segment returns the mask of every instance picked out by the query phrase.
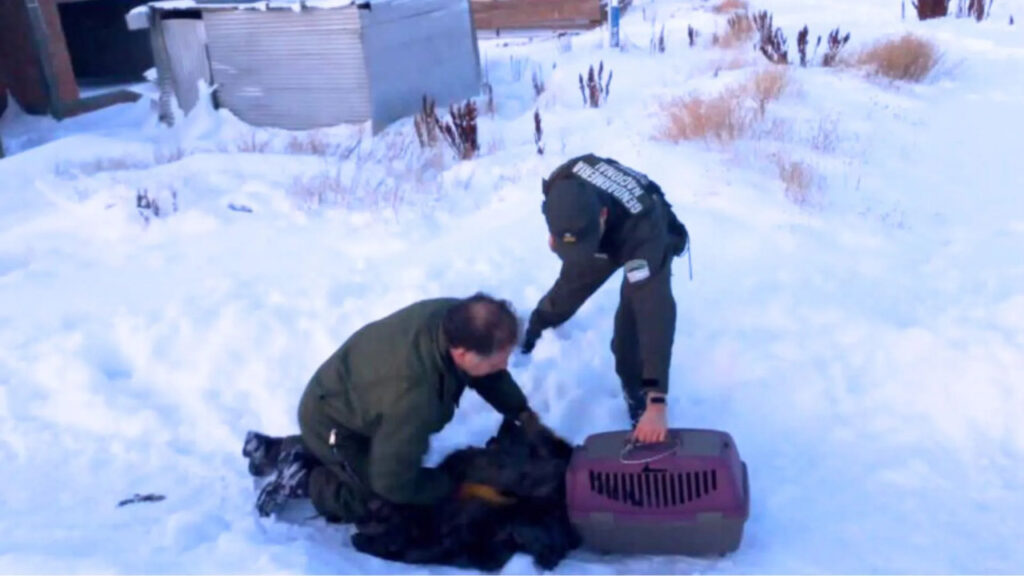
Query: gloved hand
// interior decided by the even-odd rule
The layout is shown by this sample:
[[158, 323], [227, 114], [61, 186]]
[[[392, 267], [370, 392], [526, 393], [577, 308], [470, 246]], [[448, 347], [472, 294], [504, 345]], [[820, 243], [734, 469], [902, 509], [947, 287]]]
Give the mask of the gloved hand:
[[496, 489], [489, 485], [471, 482], [464, 482], [458, 487], [457, 494], [458, 499], [463, 500], [476, 499], [483, 500], [492, 505], [497, 506], [504, 506], [509, 505], [515, 502], [515, 498], [509, 497], [502, 494]]
[[523, 428], [526, 433], [530, 435], [534, 434], [538, 432], [547, 430], [547, 428], [542, 424], [538, 415], [532, 410], [528, 409], [519, 414], [516, 419]]
[[539, 329], [531, 322], [525, 332], [523, 343], [520, 351], [524, 354], [530, 354], [533, 350], [543, 331]]

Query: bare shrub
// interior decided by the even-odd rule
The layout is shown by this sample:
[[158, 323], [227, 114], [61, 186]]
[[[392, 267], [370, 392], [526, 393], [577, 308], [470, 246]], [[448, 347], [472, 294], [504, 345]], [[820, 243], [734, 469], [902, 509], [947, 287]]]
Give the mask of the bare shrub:
[[421, 111], [414, 117], [414, 126], [421, 149], [432, 148], [439, 142], [438, 133], [440, 122], [436, 114], [436, 108], [434, 100], [425, 95], [423, 95]]
[[758, 33], [758, 40], [757, 47], [767, 60], [775, 64], [788, 64], [788, 55], [787, 40], [781, 28], [775, 28], [773, 24], [773, 15], [767, 11], [761, 11], [752, 16], [754, 26]]
[[728, 49], [747, 42], [753, 37], [755, 32], [753, 24], [749, 16], [746, 12], [738, 12], [731, 15], [727, 21], [727, 30], [721, 35], [716, 35], [713, 39], [713, 44]]
[[606, 101], [609, 95], [613, 72], [610, 70], [606, 81], [603, 76], [604, 70], [603, 61], [601, 61], [596, 75], [592, 64], [589, 68], [586, 81], [585, 83], [583, 74], [579, 74], [579, 86], [583, 100], [584, 105], [592, 108], [596, 108]]
[[848, 42], [850, 38], [850, 32], [847, 33], [842, 37], [838, 27], [829, 33], [828, 39], [827, 50], [823, 58], [822, 65], [826, 67], [832, 67], [838, 62], [838, 58], [841, 50]]
[[873, 73], [890, 79], [915, 82], [921, 81], [930, 74], [940, 60], [940, 55], [937, 47], [929, 41], [908, 33], [899, 38], [880, 42], [859, 54], [856, 59], [857, 64], [866, 67]]
[[783, 67], [771, 67], [757, 73], [743, 83], [731, 86], [714, 96], [702, 96], [690, 95], [671, 99], [661, 105], [665, 122], [656, 134], [659, 138], [675, 142], [698, 139], [715, 140], [721, 143], [726, 143], [748, 135], [757, 123], [765, 120], [768, 104], [779, 99], [790, 84], [788, 69]]
[[917, 0], [912, 3], [917, 13], [919, 20], [924, 20], [943, 17], [948, 15], [949, 0]]
[[835, 152], [838, 147], [838, 120], [833, 117], [824, 117], [819, 120], [818, 126], [815, 131], [811, 136], [810, 142], [811, 148], [818, 152], [830, 154]]
[[292, 134], [285, 146], [286, 152], [293, 154], [323, 156], [328, 156], [332, 151], [332, 146], [329, 140], [322, 132], [317, 130], [303, 134]]
[[170, 197], [169, 202], [166, 198], [162, 208], [159, 199], [159, 193], [155, 193], [151, 194], [147, 188], [140, 188], [136, 190], [136, 208], [145, 226], [148, 226], [151, 220], [167, 216], [178, 211], [178, 193], [176, 188], [170, 187], [165, 195]]
[[757, 73], [751, 81], [744, 86], [749, 95], [757, 104], [759, 117], [764, 118], [768, 103], [775, 101], [782, 95], [789, 83], [787, 68], [773, 67]]
[[286, 189], [287, 194], [297, 200], [303, 205], [310, 208], [317, 208], [329, 205], [343, 205], [351, 195], [351, 187], [349, 183], [343, 180], [341, 172], [341, 165], [326, 168], [308, 177], [295, 177]]
[[741, 55], [732, 55], [734, 56], [719, 60], [714, 63], [713, 76], [717, 78], [721, 71], [725, 70], [729, 71], [738, 70], [746, 67], [751, 64], [748, 57]]
[[979, 22], [987, 18], [991, 12], [991, 7], [993, 0], [988, 0], [987, 6], [985, 0], [958, 0], [957, 18], [968, 17], [973, 18]]
[[239, 137], [235, 143], [235, 151], [245, 153], [255, 153], [262, 154], [268, 151], [270, 143], [270, 139], [262, 136], [257, 130], [250, 130], [249, 132]]
[[805, 25], [798, 33], [797, 38], [797, 43], [800, 60], [800, 67], [806, 67], [807, 61], [807, 49], [809, 33], [809, 28]]
[[812, 200], [812, 194], [816, 178], [813, 168], [805, 162], [776, 156], [775, 160], [779, 176], [785, 187], [785, 197], [798, 206], [804, 207], [810, 204]]
[[649, 49], [651, 53], [665, 53], [665, 40], [664, 38], [665, 28], [663, 23], [659, 32], [655, 35], [655, 27], [652, 25], [651, 37], [649, 43]]
[[737, 90], [729, 90], [720, 94], [708, 97], [694, 95], [673, 98], [660, 106], [666, 120], [656, 135], [661, 139], [677, 143], [686, 140], [715, 140], [721, 143], [731, 142], [745, 135], [750, 129], [752, 121]]
[[440, 122], [438, 127], [445, 140], [458, 158], [464, 160], [472, 158], [480, 151], [477, 129], [477, 110], [475, 104], [470, 100], [460, 106], [452, 105], [449, 109], [449, 121]]
[[745, 0], [723, 0], [712, 8], [712, 13], [721, 14], [742, 11], [747, 11], [748, 5]]
[[546, 87], [543, 72], [539, 66], [534, 68], [532, 75], [532, 82], [535, 98], [539, 98], [545, 91]]
[[535, 131], [534, 135], [536, 150], [539, 156], [544, 154], [543, 133], [541, 118], [539, 111], [537, 108], [534, 115], [534, 127]]

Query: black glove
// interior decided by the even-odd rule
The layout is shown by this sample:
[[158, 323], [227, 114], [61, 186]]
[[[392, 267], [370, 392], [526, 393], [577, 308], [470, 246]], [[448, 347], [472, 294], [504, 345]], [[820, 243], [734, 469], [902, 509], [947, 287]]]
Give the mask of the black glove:
[[545, 433], [554, 434], [546, 425], [544, 425], [541, 421], [537, 413], [529, 409], [518, 415], [517, 419], [523, 430], [528, 436], [535, 436], [539, 434]]
[[530, 354], [534, 348], [538, 339], [540, 338], [542, 331], [536, 328], [532, 321], [525, 332], [524, 340], [520, 351], [524, 354]]

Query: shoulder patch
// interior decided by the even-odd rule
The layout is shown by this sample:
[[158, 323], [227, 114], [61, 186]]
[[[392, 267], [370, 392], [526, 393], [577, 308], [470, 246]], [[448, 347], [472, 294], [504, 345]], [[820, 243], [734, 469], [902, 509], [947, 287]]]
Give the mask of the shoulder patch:
[[626, 262], [624, 266], [625, 273], [627, 280], [631, 283], [635, 283], [640, 282], [650, 277], [650, 270], [647, 261], [643, 259], [635, 259]]

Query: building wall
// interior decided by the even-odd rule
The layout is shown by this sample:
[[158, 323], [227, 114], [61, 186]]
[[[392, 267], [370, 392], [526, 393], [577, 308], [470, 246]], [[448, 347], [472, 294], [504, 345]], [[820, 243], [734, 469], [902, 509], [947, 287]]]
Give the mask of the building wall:
[[[31, 21], [24, 0], [0, 0], [0, 71], [11, 92], [23, 109], [30, 113], [43, 114], [51, 112], [50, 98], [39, 54], [31, 32]], [[57, 82], [58, 97], [59, 101], [69, 101], [77, 99], [79, 94], [65, 41], [55, 0], [40, 0], [47, 36], [47, 57]]]
[[249, 124], [297, 130], [368, 120], [371, 114], [369, 85], [363, 57], [358, 9], [354, 5], [341, 8], [304, 10], [299, 12], [288, 10], [204, 10], [203, 18], [209, 50], [213, 82], [218, 86], [216, 95], [220, 104]]
[[424, 95], [431, 97], [439, 107], [479, 95], [481, 88], [480, 58], [468, 0], [394, 0], [374, 5], [371, 11], [361, 11], [364, 30], [363, 39], [370, 78], [374, 130], [379, 130], [389, 123], [415, 113], [421, 109]]
[[604, 18], [600, 0], [472, 0], [473, 17], [477, 29], [484, 30], [508, 29], [589, 28], [599, 26]]

